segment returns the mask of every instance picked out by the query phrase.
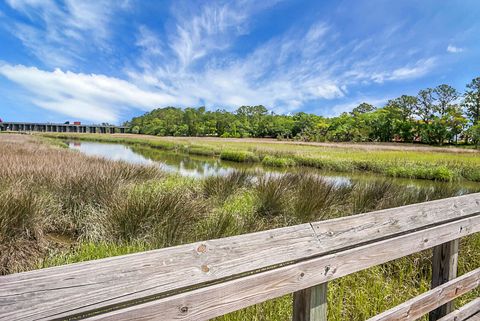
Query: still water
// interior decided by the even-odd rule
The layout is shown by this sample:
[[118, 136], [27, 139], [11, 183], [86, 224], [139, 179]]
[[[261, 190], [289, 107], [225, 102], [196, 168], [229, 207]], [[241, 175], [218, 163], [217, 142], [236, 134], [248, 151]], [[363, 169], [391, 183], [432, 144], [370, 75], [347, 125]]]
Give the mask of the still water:
[[[220, 175], [226, 175], [237, 170], [247, 170], [257, 174], [268, 173], [277, 175], [281, 175], [286, 172], [307, 172], [319, 175], [336, 184], [350, 184], [354, 181], [362, 181], [385, 180], [384, 176], [366, 173], [344, 173], [324, 171], [319, 169], [303, 167], [299, 167], [284, 169], [265, 167], [260, 164], [242, 163], [221, 160], [217, 157], [210, 157], [184, 154], [147, 147], [140, 146], [109, 143], [87, 142], [70, 141], [68, 142], [69, 147], [87, 155], [101, 157], [111, 160], [118, 161], [123, 161], [134, 164], [158, 166], [163, 170], [170, 173], [175, 173], [184, 176], [198, 178]], [[448, 183], [414, 179], [388, 178], [396, 183], [406, 185], [412, 185], [420, 187], [430, 187], [443, 185], [458, 189], [459, 194], [480, 189], [480, 184], [467, 181]]]

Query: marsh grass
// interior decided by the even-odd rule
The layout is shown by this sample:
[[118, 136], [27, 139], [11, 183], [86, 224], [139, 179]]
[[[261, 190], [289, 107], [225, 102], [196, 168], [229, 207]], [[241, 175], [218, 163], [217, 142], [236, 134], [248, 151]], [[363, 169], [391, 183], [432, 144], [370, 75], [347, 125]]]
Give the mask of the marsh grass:
[[237, 162], [259, 162], [260, 158], [252, 152], [248, 151], [226, 150], [225, 150], [220, 153], [220, 159]]
[[[312, 167], [331, 171], [348, 172], [371, 172], [390, 177], [425, 179], [443, 181], [456, 181], [464, 179], [476, 182], [480, 181], [480, 155], [477, 151], [468, 153], [460, 149], [451, 150], [431, 147], [415, 148], [403, 145], [384, 147], [373, 145], [331, 144], [327, 146], [310, 144], [301, 144], [288, 142], [282, 143], [274, 143], [263, 140], [253, 140], [193, 138], [180, 138], [158, 137], [143, 135], [123, 135], [119, 136], [84, 134], [42, 134], [48, 137], [56, 137], [68, 139], [77, 139], [142, 145], [167, 150], [172, 150], [201, 155], [218, 156], [222, 159], [237, 162], [262, 162], [267, 166], [285, 167], [300, 166]], [[406, 150], [402, 151], [403, 146]]]
[[330, 218], [338, 216], [338, 215], [345, 206], [345, 196], [352, 192], [351, 191], [353, 187], [349, 185], [345, 185], [333, 184], [318, 176], [311, 174], [300, 174], [301, 177], [296, 186], [293, 205], [293, 212], [294, 214], [300, 222], [308, 222]]
[[190, 238], [191, 228], [199, 218], [205, 216], [206, 206], [202, 199], [199, 191], [188, 186], [180, 185], [170, 188], [161, 183], [150, 182], [134, 186], [126, 191], [119, 191], [122, 197], [115, 198], [114, 202], [108, 207], [104, 222], [105, 238], [117, 243], [124, 244], [139, 242], [150, 244], [158, 248], [171, 246], [182, 243]]
[[[46, 141], [24, 135], [2, 135], [0, 139], [0, 177], [2, 184], [0, 191], [0, 244], [2, 248], [0, 252], [1, 272], [3, 274], [30, 268], [35, 260], [45, 254], [49, 247], [45, 236], [49, 233], [65, 235], [75, 240], [83, 237], [88, 234], [95, 234], [93, 227], [99, 227], [94, 222], [103, 212], [105, 205], [110, 203], [115, 191], [121, 186], [163, 177], [163, 173], [154, 168], [137, 166], [119, 162], [114, 163], [98, 158], [92, 158], [61, 148], [50, 145]], [[13, 259], [16, 255], [20, 257], [30, 259]], [[14, 256], [9, 248], [15, 248]]]
[[291, 158], [283, 157], [279, 157], [267, 155], [263, 157], [262, 161], [262, 165], [268, 166], [279, 167], [293, 167], [297, 165], [295, 160]]
[[203, 189], [204, 193], [207, 198], [214, 197], [218, 198], [220, 201], [224, 201], [238, 189], [244, 187], [249, 187], [252, 179], [251, 175], [247, 171], [243, 170], [234, 171], [224, 176], [213, 176], [207, 177], [202, 181]]
[[[235, 172], [227, 176], [194, 180], [167, 175], [158, 169], [89, 157], [24, 135], [0, 135], [0, 180], [0, 274], [4, 274], [131, 253], [184, 243], [235, 235], [289, 225], [331, 218], [458, 195], [459, 190], [447, 184], [440, 184], [426, 188], [394, 184], [389, 180], [365, 182], [352, 181], [345, 184], [336, 184], [314, 174], [297, 173], [256, 175], [246, 172]], [[427, 290], [430, 278], [430, 250], [397, 260], [329, 282], [329, 320], [363, 320]], [[248, 320], [277, 321], [290, 320], [292, 295], [288, 295], [223, 316], [217, 320], [239, 321]], [[480, 234], [462, 239], [459, 261], [460, 274], [475, 268], [480, 260]], [[53, 233], [65, 236], [70, 241], [62, 245], [50, 240]], [[462, 304], [480, 294], [477, 290], [457, 300]], [[377, 170], [374, 165], [359, 161], [356, 166], [371, 170]], [[474, 192], [480, 189], [471, 189], [460, 192]]]

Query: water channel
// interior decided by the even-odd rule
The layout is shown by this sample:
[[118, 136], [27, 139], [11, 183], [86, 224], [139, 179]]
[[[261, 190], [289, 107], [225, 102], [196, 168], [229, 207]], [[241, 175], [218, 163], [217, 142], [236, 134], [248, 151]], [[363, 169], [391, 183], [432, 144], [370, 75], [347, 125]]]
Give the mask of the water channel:
[[[355, 173], [331, 172], [313, 168], [303, 167], [288, 168], [286, 169], [263, 166], [258, 163], [240, 163], [222, 160], [217, 157], [200, 156], [161, 150], [155, 148], [133, 145], [128, 145], [113, 143], [105, 143], [81, 141], [68, 141], [69, 148], [76, 150], [86, 155], [100, 157], [116, 161], [123, 161], [134, 164], [158, 166], [166, 172], [194, 178], [202, 178], [217, 175], [226, 175], [234, 171], [241, 170], [248, 170], [257, 175], [265, 173], [280, 175], [286, 172], [307, 172], [322, 176], [327, 180], [337, 184], [349, 184], [356, 181], [386, 180], [384, 176], [367, 173]], [[457, 189], [459, 194], [463, 194], [467, 192], [480, 190], [480, 183], [466, 181], [447, 183], [427, 180], [394, 178], [386, 178], [394, 181], [399, 184], [410, 185], [426, 188], [442, 185]]]

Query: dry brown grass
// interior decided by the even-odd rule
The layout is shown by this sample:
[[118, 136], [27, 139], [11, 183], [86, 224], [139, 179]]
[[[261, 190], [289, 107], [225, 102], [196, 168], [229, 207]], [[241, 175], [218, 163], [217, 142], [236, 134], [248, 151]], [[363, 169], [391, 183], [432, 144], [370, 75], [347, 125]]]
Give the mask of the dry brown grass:
[[0, 201], [0, 275], [30, 268], [39, 256], [47, 250], [50, 244], [45, 236], [49, 233], [61, 234], [73, 238], [95, 233], [92, 224], [103, 209], [103, 205], [111, 203], [114, 196], [120, 197], [117, 192], [120, 187], [130, 184], [163, 177], [164, 173], [153, 167], [143, 167], [120, 162], [112, 162], [99, 158], [94, 158], [43, 143], [37, 138], [24, 135], [7, 135], [1, 134], [0, 139]]

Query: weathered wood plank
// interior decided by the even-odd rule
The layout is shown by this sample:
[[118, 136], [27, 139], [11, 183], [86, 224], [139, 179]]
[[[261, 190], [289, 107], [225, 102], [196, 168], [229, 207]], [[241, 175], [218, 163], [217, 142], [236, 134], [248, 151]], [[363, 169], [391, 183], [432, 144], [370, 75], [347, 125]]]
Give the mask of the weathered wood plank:
[[478, 313], [474, 315], [467, 319], [467, 321], [480, 321], [480, 313]]
[[462, 321], [466, 320], [473, 315], [477, 313], [480, 313], [480, 298], [478, 298], [473, 300], [456, 310], [444, 317], [437, 321]]
[[[386, 236], [404, 233], [431, 224], [435, 224], [473, 214], [478, 213], [480, 209], [480, 193], [416, 204], [362, 214], [348, 217], [344, 217], [328, 221], [328, 225], [323, 221], [311, 223], [317, 235], [323, 249], [330, 251], [347, 247], [361, 239], [367, 239], [371, 240], [380, 239]], [[328, 241], [332, 239], [336, 241], [333, 243]]]
[[301, 225], [234, 237], [214, 240], [130, 255], [10, 275], [0, 277], [0, 320], [10, 321], [14, 315], [16, 320], [34, 320], [65, 316], [132, 300], [165, 293], [201, 283], [211, 281], [264, 267], [310, 256], [317, 252], [318, 243], [309, 223]]
[[325, 283], [295, 292], [293, 296], [293, 312], [292, 321], [327, 321], [327, 293], [328, 283]]
[[458, 278], [451, 280], [420, 295], [400, 305], [369, 319], [368, 321], [395, 321], [402, 320], [404, 321], [415, 320], [431, 311], [474, 289], [480, 285], [480, 268], [479, 268]]
[[[336, 220], [313, 224], [318, 235], [314, 233], [311, 225], [307, 224], [228, 238], [195, 243], [171, 248], [29, 272], [0, 277], [0, 320], [8, 320], [13, 315], [20, 320], [27, 320], [67, 316], [118, 305], [127, 305], [145, 299], [160, 298], [198, 286], [205, 286], [210, 283], [275, 266], [289, 264], [311, 257], [323, 255], [345, 248], [353, 247], [370, 242], [374, 239], [380, 239], [471, 215], [480, 211], [480, 193], [440, 200]], [[351, 228], [359, 223], [359, 229]]]
[[207, 320], [261, 302], [319, 284], [401, 257], [459, 238], [475, 233], [480, 231], [480, 215], [404, 235], [403, 235], [320, 257], [314, 258], [272, 270], [217, 284], [185, 293], [96, 316], [88, 320], [97, 320], [120, 321], [133, 319], [145, 321], [150, 320]]
[[[458, 259], [459, 239], [436, 246], [433, 250], [432, 267], [432, 277], [431, 288], [434, 288], [451, 280], [455, 279], [457, 275]], [[442, 317], [450, 313], [454, 310], [454, 301], [452, 300], [430, 312], [429, 317], [429, 321], [436, 321]]]

